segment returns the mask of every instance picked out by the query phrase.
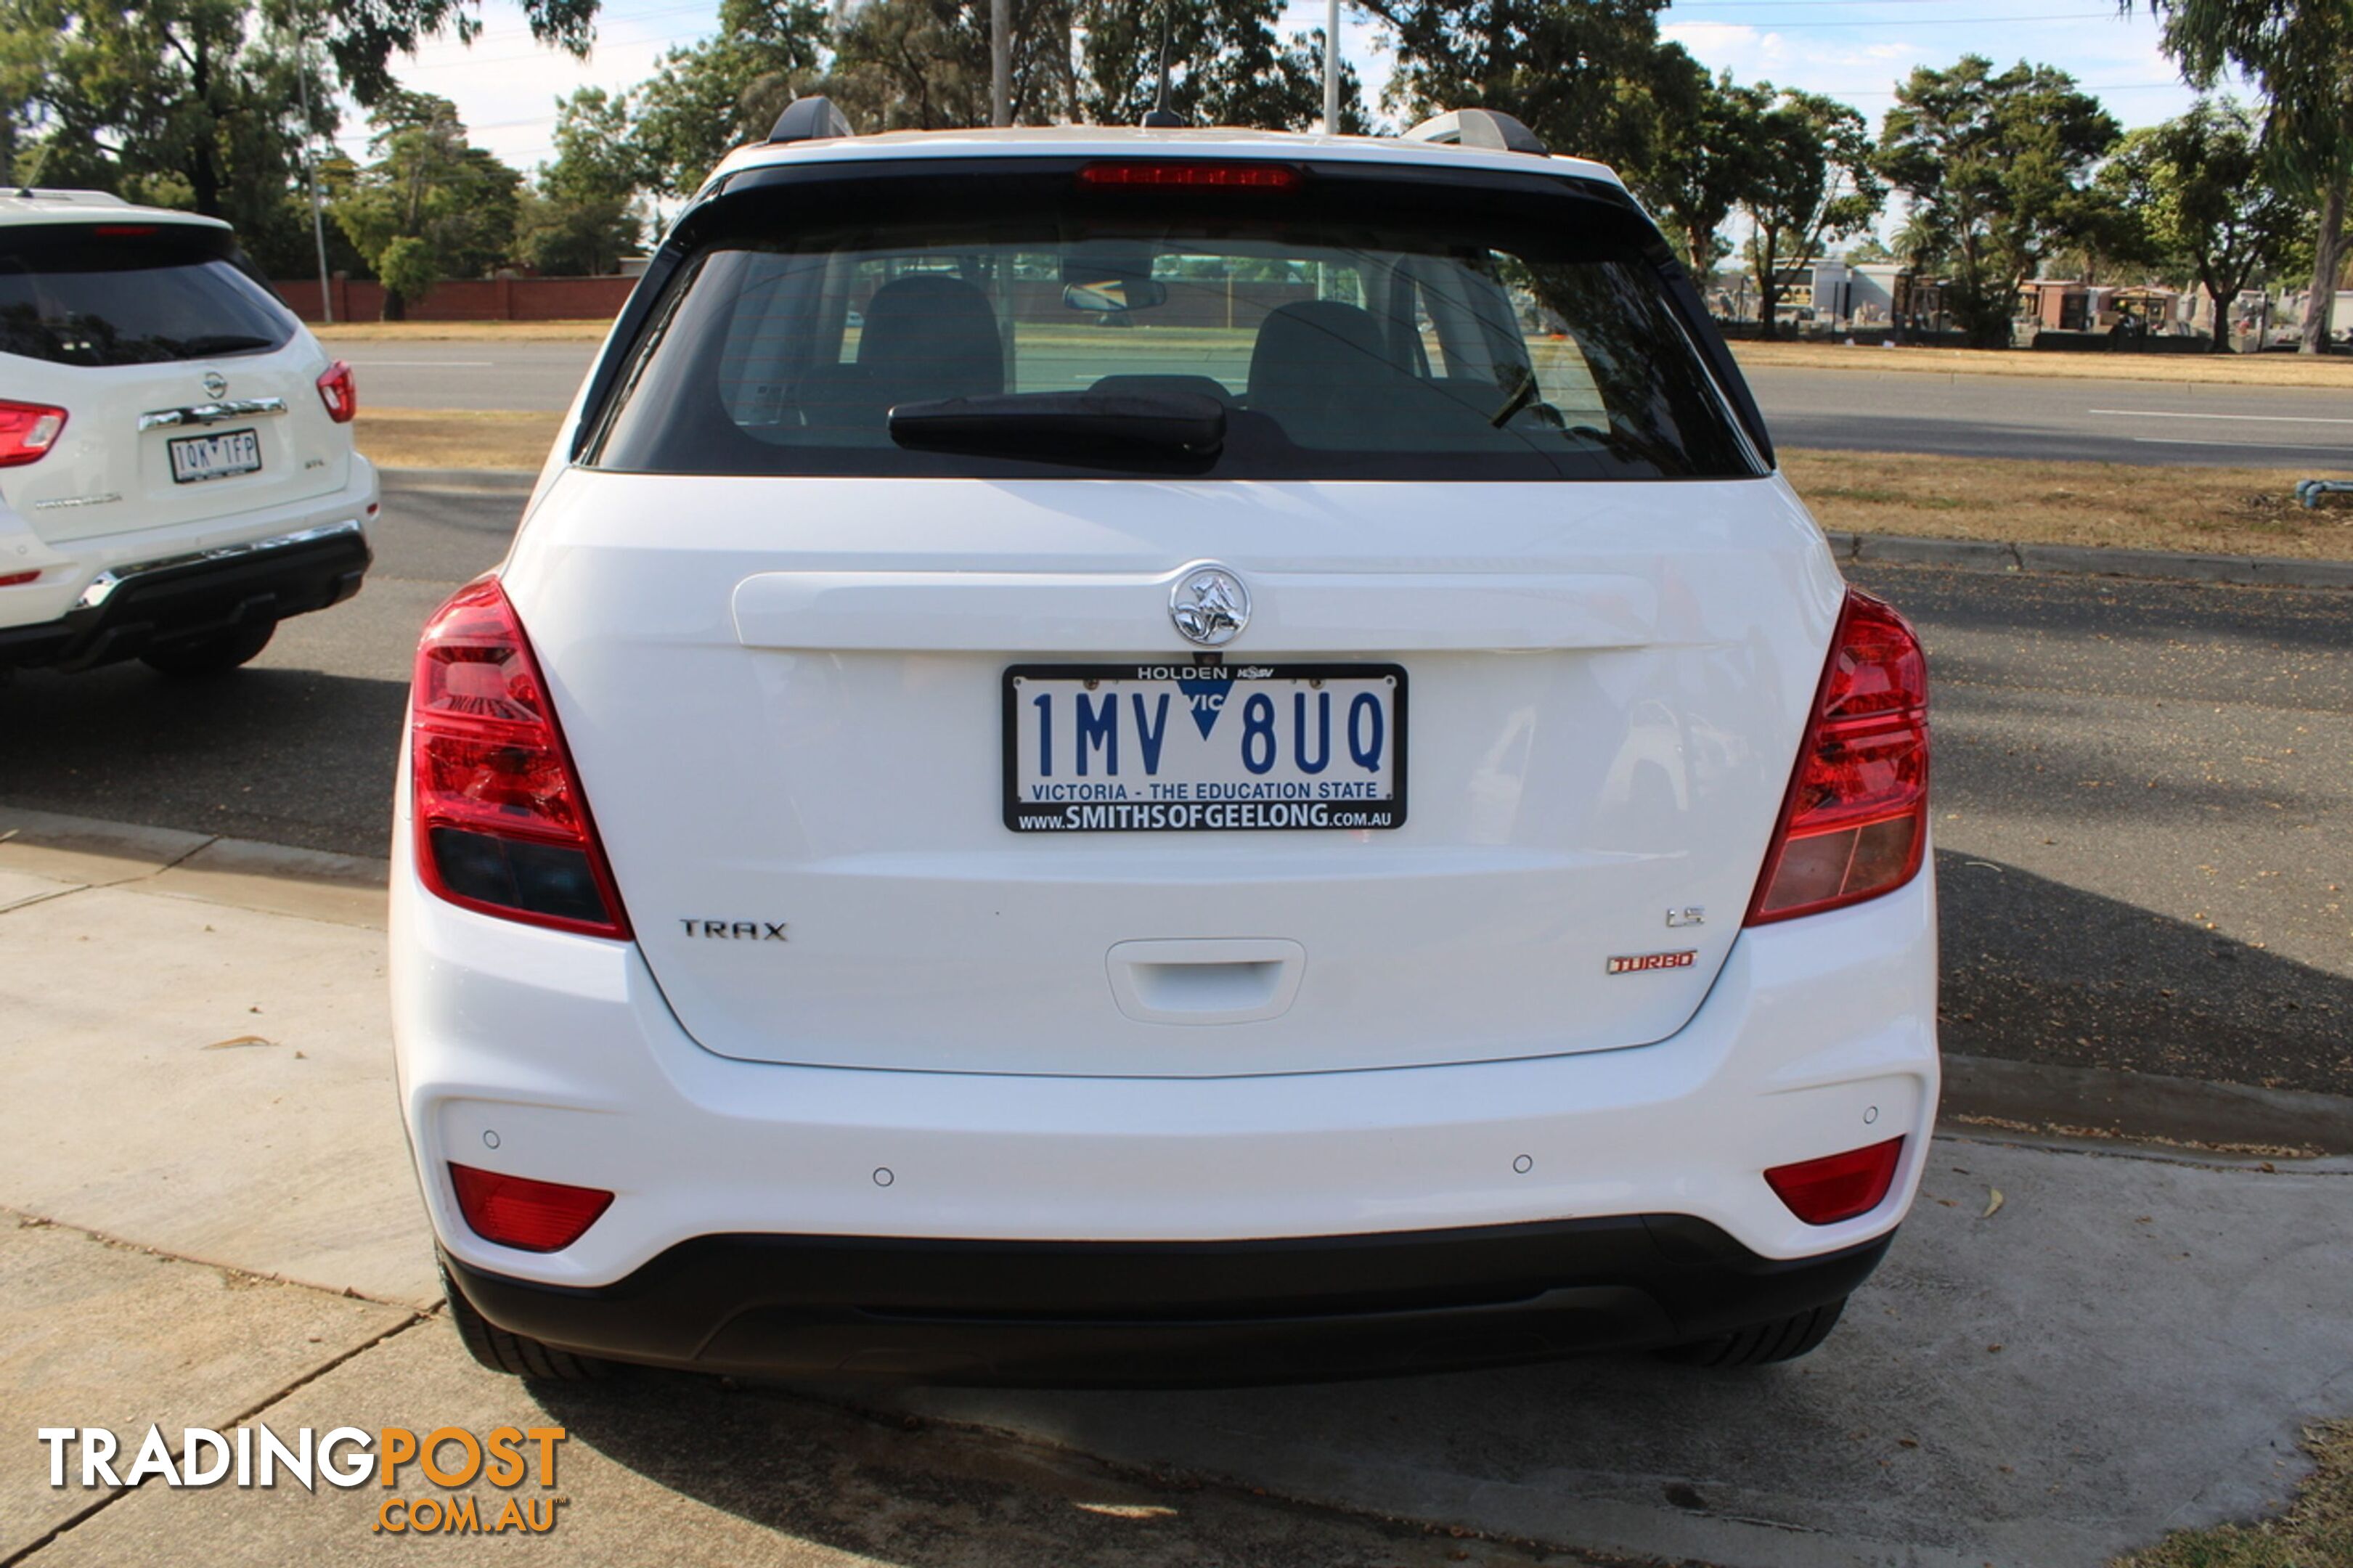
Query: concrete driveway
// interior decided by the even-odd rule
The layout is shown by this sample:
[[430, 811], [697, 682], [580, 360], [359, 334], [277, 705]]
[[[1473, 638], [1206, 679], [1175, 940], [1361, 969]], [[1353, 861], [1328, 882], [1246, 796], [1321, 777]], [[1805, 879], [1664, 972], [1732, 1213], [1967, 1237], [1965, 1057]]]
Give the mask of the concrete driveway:
[[2178, 1526], [2259, 1512], [2293, 1487], [2301, 1425], [2353, 1407], [2353, 1163], [1944, 1137], [1916, 1215], [1824, 1351], [1799, 1365], [1723, 1377], [1618, 1358], [1499, 1373], [1300, 1388], [1142, 1394], [744, 1388], [652, 1373], [586, 1387], [529, 1389], [473, 1368], [435, 1312], [430, 1256], [391, 1102], [375, 864], [9, 811], [0, 814], [0, 1426], [18, 1434], [0, 1471], [0, 1564], [340, 1561], [373, 1535], [376, 1497], [339, 1490], [51, 1489], [35, 1426], [213, 1426], [561, 1425], [570, 1432], [557, 1537], [567, 1563], [1354, 1563], [1697, 1559], [1725, 1564], [2093, 1564]]

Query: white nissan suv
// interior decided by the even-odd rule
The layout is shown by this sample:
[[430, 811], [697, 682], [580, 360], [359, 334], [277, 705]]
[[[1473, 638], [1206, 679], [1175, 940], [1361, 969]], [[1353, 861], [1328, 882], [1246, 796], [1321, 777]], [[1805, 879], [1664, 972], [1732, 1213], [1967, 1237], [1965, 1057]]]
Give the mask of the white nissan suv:
[[259, 653], [281, 618], [333, 605], [356, 592], [371, 559], [365, 531], [379, 507], [375, 471], [353, 450], [353, 383], [245, 262], [226, 223], [188, 213], [133, 206], [101, 193], [0, 188], [0, 679], [20, 666], [77, 669], [136, 657], [170, 674], [199, 674], [232, 668]]
[[1810, 1351], [1890, 1245], [1926, 1158], [1938, 1087], [1924, 659], [1901, 617], [1843, 583], [1684, 272], [1608, 169], [1545, 153], [1517, 123], [1468, 110], [1397, 140], [1099, 128], [854, 136], [813, 99], [723, 164], [676, 222], [574, 405], [506, 562], [435, 615], [418, 648], [395, 837], [391, 952], [400, 1100], [461, 1332], [487, 1364], [539, 1377], [589, 1375], [609, 1360], [721, 1371], [1021, 1382], [1286, 1379], [1651, 1347], [1725, 1366]]

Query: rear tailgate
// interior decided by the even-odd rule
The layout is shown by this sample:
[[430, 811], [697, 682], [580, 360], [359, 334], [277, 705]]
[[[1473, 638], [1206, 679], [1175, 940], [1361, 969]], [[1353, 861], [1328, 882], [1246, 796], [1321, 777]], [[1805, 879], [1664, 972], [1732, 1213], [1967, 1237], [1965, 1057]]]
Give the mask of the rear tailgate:
[[[681, 1023], [715, 1053], [783, 1062], [1002, 1072], [1187, 1075], [1320, 1070], [1496, 1058], [1636, 1046], [1672, 1035], [1699, 1005], [1736, 936], [1781, 800], [1842, 587], [1812, 525], [1779, 479], [1634, 486], [1220, 485], [702, 479], [684, 510], [670, 480], [572, 472], [527, 531], [505, 582], [543, 661], [639, 942]], [[1180, 567], [1206, 556], [1232, 567], [1254, 602], [1227, 666], [1393, 665], [1406, 677], [1406, 820], [1398, 828], [1018, 833], [1005, 818], [1013, 667], [1195, 664], [1166, 608]]]
[[229, 261], [227, 231], [201, 225], [89, 223], [0, 227], [0, 355], [11, 397], [59, 406], [68, 416], [61, 439], [40, 462], [0, 474], [8, 499], [51, 543], [226, 519], [340, 490], [348, 479], [351, 437], [329, 418], [315, 383], [330, 361], [286, 310]]

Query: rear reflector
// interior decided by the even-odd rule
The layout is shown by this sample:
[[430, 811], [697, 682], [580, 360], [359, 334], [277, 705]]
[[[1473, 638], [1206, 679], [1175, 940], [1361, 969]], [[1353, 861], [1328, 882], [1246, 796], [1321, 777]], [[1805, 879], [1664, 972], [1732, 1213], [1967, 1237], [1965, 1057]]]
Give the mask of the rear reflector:
[[352, 368], [347, 362], [336, 360], [317, 379], [316, 385], [322, 403], [333, 422], [340, 424], [351, 422], [357, 410], [355, 383]]
[[69, 417], [66, 410], [58, 407], [0, 400], [0, 468], [33, 463], [47, 455], [61, 433]]
[[427, 889], [450, 902], [501, 917], [578, 933], [627, 940], [629, 929], [541, 677], [519, 621], [495, 578], [485, 577], [465, 586], [434, 615], [421, 637], [413, 677], [411, 719], [412, 788], [417, 868]]
[[1899, 1164], [1905, 1140], [1900, 1137], [1874, 1145], [1838, 1154], [1769, 1169], [1764, 1173], [1767, 1182], [1794, 1215], [1810, 1225], [1825, 1226], [1862, 1215], [1876, 1207], [1886, 1197]]
[[460, 1210], [469, 1226], [486, 1240], [520, 1250], [543, 1253], [559, 1250], [577, 1240], [613, 1202], [614, 1194], [608, 1191], [550, 1183], [477, 1169], [452, 1163], [448, 1167]]
[[1096, 162], [1082, 167], [1078, 178], [1082, 186], [1102, 189], [1136, 189], [1208, 188], [1287, 192], [1298, 189], [1303, 178], [1298, 168], [1278, 163], [1250, 162], [1215, 163], [1145, 161]]
[[43, 574], [38, 570], [34, 570], [5, 574], [0, 574], [0, 587], [21, 585], [37, 580]]
[[1751, 925], [1819, 912], [1886, 893], [1907, 882], [1920, 868], [1927, 837], [1929, 743], [1925, 658], [1915, 635], [1892, 605], [1850, 588], [1787, 799], [1746, 919]]

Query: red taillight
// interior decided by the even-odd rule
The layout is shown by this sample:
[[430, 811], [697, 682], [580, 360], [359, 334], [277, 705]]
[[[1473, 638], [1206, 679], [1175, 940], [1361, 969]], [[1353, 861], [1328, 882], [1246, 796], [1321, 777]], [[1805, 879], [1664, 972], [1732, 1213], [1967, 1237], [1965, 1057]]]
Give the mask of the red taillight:
[[1900, 1137], [1874, 1145], [1814, 1160], [1768, 1169], [1763, 1173], [1770, 1187], [1796, 1216], [1810, 1225], [1825, 1226], [1859, 1216], [1874, 1209], [1887, 1195], [1899, 1165], [1905, 1141]]
[[1078, 178], [1082, 186], [1102, 189], [1127, 189], [1210, 188], [1287, 192], [1298, 189], [1303, 178], [1298, 168], [1278, 163], [1250, 162], [1213, 163], [1155, 161], [1093, 162], [1081, 168]]
[[317, 379], [316, 384], [322, 402], [332, 421], [339, 424], [351, 422], [357, 411], [355, 382], [353, 371], [347, 362], [336, 360]]
[[51, 449], [69, 419], [67, 411], [58, 407], [0, 400], [0, 467], [20, 466], [37, 461]]
[[485, 1239], [518, 1250], [550, 1253], [572, 1245], [609, 1207], [615, 1197], [611, 1192], [546, 1182], [476, 1169], [452, 1163], [448, 1167], [461, 1213], [470, 1227]]
[[1850, 588], [1792, 783], [1746, 919], [1751, 925], [1822, 911], [1885, 893], [1909, 881], [1920, 867], [1926, 841], [1929, 750], [1925, 658], [1916, 636], [1892, 605]]
[[541, 676], [517, 616], [495, 578], [484, 577], [459, 590], [427, 623], [417, 651], [412, 687], [411, 759], [417, 859], [426, 887], [451, 902], [503, 917], [586, 934], [627, 940], [629, 929]]

